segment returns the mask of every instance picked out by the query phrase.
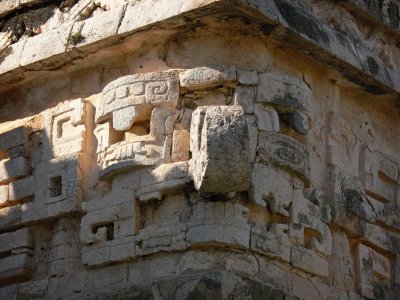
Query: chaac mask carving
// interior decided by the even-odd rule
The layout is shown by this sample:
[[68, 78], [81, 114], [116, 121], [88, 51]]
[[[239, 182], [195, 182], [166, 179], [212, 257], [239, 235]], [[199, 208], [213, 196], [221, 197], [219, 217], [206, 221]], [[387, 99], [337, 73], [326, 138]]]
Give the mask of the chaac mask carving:
[[177, 108], [179, 97], [179, 81], [178, 72], [171, 71], [162, 73], [151, 73], [126, 76], [113, 81], [104, 88], [96, 115], [96, 122], [101, 124], [96, 133], [99, 141], [98, 148], [98, 161], [101, 167], [100, 179], [105, 179], [125, 169], [131, 169], [139, 167], [156, 165], [170, 160], [170, 149], [174, 123], [180, 114]]

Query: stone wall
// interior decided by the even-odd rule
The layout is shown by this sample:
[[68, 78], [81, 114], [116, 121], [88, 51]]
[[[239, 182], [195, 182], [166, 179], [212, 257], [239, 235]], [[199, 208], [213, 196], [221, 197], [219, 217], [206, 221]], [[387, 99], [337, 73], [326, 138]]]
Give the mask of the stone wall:
[[400, 145], [400, 68], [399, 1], [394, 1], [182, 0], [42, 1], [4, 0], [0, 7], [0, 299], [400, 299], [400, 158], [398, 153]]

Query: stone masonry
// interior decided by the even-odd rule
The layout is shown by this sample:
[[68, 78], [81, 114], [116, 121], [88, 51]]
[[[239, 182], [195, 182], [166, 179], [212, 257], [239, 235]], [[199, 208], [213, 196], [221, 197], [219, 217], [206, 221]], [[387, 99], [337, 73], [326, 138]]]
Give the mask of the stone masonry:
[[396, 0], [108, 0], [2, 0], [0, 4], [0, 299], [338, 299], [351, 300], [374, 299], [400, 300], [400, 2]]

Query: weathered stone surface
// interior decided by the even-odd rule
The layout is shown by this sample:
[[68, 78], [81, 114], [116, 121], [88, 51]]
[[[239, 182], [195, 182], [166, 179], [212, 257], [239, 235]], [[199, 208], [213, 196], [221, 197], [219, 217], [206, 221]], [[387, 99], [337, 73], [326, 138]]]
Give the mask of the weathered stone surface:
[[310, 174], [309, 155], [306, 147], [294, 139], [282, 134], [274, 133], [260, 132], [258, 145], [259, 147], [257, 161], [263, 164], [271, 163], [297, 176], [306, 183], [308, 183]]
[[242, 70], [238, 70], [238, 81], [240, 84], [247, 85], [257, 85], [258, 83], [258, 76], [257, 72], [251, 71]]
[[308, 86], [303, 81], [286, 75], [271, 73], [260, 74], [260, 83], [257, 92], [257, 102], [266, 102], [275, 105], [279, 111], [286, 112], [292, 112], [299, 109], [302, 110], [307, 110], [312, 97], [312, 93]]
[[24, 145], [27, 141], [27, 130], [26, 128], [22, 126], [23, 127], [18, 127], [4, 133], [0, 134], [0, 151], [8, 150], [9, 149], [17, 146]]
[[255, 98], [255, 91], [254, 87], [240, 86], [236, 88], [234, 96], [234, 104], [237, 105], [241, 106], [244, 112], [244, 113], [251, 114], [253, 111], [253, 105]]
[[35, 180], [34, 176], [30, 176], [10, 183], [9, 186], [9, 199], [10, 201], [21, 200], [34, 195], [35, 189]]
[[191, 128], [191, 142], [190, 146], [192, 154], [191, 168], [196, 189], [201, 192], [220, 193], [227, 193], [247, 190], [249, 186], [250, 167], [248, 127], [241, 108], [237, 106], [230, 107], [226, 106], [212, 106], [208, 107], [199, 107], [193, 114]]
[[268, 1], [188, 0], [95, 0], [62, 1], [21, 0], [0, 2], [0, 272], [0, 299], [122, 299], [397, 299], [400, 285], [399, 249], [400, 245], [399, 192], [400, 177], [398, 107], [400, 52], [398, 48], [398, 8], [392, 0], [375, 1], [281, 0]]
[[274, 132], [278, 132], [280, 131], [280, 127], [278, 114], [275, 109], [271, 106], [265, 106], [258, 103], [254, 105], [254, 114], [256, 115], [257, 119], [257, 126], [260, 131]]
[[211, 88], [221, 85], [227, 84], [231, 84], [236, 82], [236, 67], [232, 66], [213, 67], [201, 67], [184, 71], [179, 74], [180, 81], [180, 85], [185, 88], [189, 90], [195, 90]]
[[4, 160], [0, 161], [0, 182], [6, 182], [12, 179], [14, 179], [22, 177], [28, 175], [29, 171], [29, 164], [26, 158], [22, 157], [18, 157], [12, 159]]

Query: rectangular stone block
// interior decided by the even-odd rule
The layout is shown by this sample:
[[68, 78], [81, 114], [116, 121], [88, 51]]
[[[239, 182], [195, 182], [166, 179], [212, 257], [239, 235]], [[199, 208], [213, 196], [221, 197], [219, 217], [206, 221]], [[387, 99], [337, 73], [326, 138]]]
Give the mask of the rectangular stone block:
[[9, 186], [9, 199], [10, 201], [21, 200], [34, 195], [35, 189], [35, 180], [34, 176], [30, 176], [10, 183]]
[[0, 229], [2, 230], [19, 225], [21, 222], [21, 206], [19, 203], [18, 205], [7, 207], [0, 208]]
[[55, 107], [44, 112], [44, 128], [47, 136], [43, 139], [43, 145], [44, 159], [50, 159], [67, 155], [78, 153], [83, 150], [85, 137], [85, 130], [86, 130], [84, 121], [85, 113], [85, 104], [84, 100], [79, 98], [74, 100], [62, 102]]
[[9, 188], [8, 184], [4, 184], [6, 185], [0, 185], [0, 207], [4, 205], [5, 205], [9, 198]]
[[329, 274], [329, 265], [327, 260], [319, 256], [311, 250], [302, 247], [292, 246], [291, 251], [291, 259], [290, 261], [292, 265], [312, 274], [319, 276], [327, 277]]
[[9, 257], [0, 258], [0, 282], [6, 282], [15, 280], [20, 279], [25, 279], [30, 277], [34, 269], [33, 260], [31, 256], [27, 254], [16, 254], [18, 255], [7, 256]]
[[236, 81], [236, 68], [233, 66], [222, 66], [213, 68], [207, 67], [200, 67], [184, 71], [179, 74], [180, 81], [180, 85], [185, 88], [189, 90], [198, 90], [202, 89], [215, 87], [219, 85], [226, 84], [231, 84]]
[[173, 162], [182, 161], [188, 161], [190, 157], [189, 153], [190, 147], [190, 134], [188, 130], [180, 129], [182, 130], [174, 130], [172, 140], [172, 150], [171, 157]]
[[0, 161], [0, 183], [10, 181], [10, 180], [28, 175], [29, 171], [29, 163], [27, 159], [23, 157], [16, 157], [18, 158], [14, 158]]
[[208, 106], [198, 108], [193, 112], [191, 127], [190, 148], [192, 153], [191, 168], [194, 180], [195, 188], [201, 192], [218, 193], [224, 193], [244, 191], [248, 190], [250, 183], [250, 177], [251, 167], [248, 129], [242, 108], [239, 106]]
[[366, 297], [370, 299], [375, 299], [374, 285], [378, 283], [389, 283], [391, 275], [391, 266], [392, 264], [390, 260], [372, 249], [362, 244], [359, 244], [356, 251], [356, 262], [357, 274], [356, 278], [357, 282], [357, 287], [361, 294]]
[[235, 245], [241, 247], [248, 248], [250, 236], [250, 226], [247, 222], [247, 217], [248, 209], [245, 207], [237, 203], [233, 204], [229, 202], [223, 203], [224, 202], [209, 203], [199, 202], [194, 209], [193, 217], [189, 225], [189, 229], [186, 236], [187, 242], [194, 244], [208, 244]]
[[9, 252], [15, 249], [26, 248], [33, 248], [33, 238], [30, 231], [26, 228], [25, 228], [12, 232], [0, 234], [0, 253], [4, 253]]
[[376, 151], [371, 151], [366, 145], [362, 147], [360, 155], [360, 177], [363, 182], [366, 192], [375, 198], [385, 203], [389, 202], [393, 203], [397, 198], [398, 187], [397, 186], [399, 178], [399, 171], [400, 163], [395, 159]]
[[22, 126], [0, 134], [0, 151], [4, 151], [17, 146], [24, 145], [26, 144], [28, 136], [26, 128]]
[[269, 257], [278, 258], [288, 262], [290, 262], [290, 242], [286, 232], [285, 234], [282, 230], [288, 230], [288, 225], [284, 224], [274, 224], [272, 230], [270, 231], [256, 227], [253, 227], [251, 232], [250, 247], [252, 250], [267, 256]]

